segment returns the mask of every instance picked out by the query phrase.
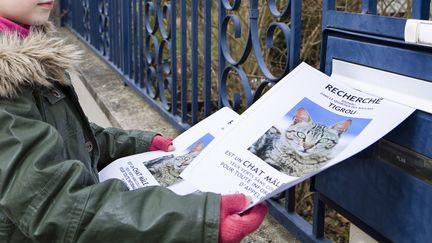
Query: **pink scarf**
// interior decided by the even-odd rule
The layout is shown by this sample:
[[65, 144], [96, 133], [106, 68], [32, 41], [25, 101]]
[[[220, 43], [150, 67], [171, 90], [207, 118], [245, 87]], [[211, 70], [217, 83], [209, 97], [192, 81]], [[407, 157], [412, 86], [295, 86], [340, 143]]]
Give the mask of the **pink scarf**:
[[29, 30], [28, 26], [27, 28], [23, 26], [9, 20], [0, 16], [0, 32], [3, 31], [7, 31], [14, 32], [14, 31], [18, 32], [24, 37], [25, 37], [29, 34]]

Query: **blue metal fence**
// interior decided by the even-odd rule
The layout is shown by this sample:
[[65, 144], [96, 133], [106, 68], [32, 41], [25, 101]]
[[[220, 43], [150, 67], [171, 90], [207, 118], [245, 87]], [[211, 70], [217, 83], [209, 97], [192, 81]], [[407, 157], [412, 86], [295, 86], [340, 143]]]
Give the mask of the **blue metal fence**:
[[[100, 0], [96, 1], [84, 0], [80, 1], [64, 0], [60, 2], [62, 10], [67, 13], [62, 22], [84, 40], [123, 77], [124, 82], [151, 103], [179, 129], [186, 129], [209, 115], [222, 106], [229, 106], [238, 112], [246, 109], [259, 97], [268, 85], [278, 81], [299, 63], [301, 16], [301, 1], [286, 1], [285, 5], [273, 0], [262, 3], [257, 0], [244, 1], [238, 0], [203, 1], [195, 0], [182, 1], [140, 0]], [[263, 55], [277, 48], [283, 50], [286, 59], [277, 74]], [[259, 68], [250, 73], [246, 70], [252, 58]], [[269, 13], [264, 22], [260, 20], [260, 16], [265, 11]]]

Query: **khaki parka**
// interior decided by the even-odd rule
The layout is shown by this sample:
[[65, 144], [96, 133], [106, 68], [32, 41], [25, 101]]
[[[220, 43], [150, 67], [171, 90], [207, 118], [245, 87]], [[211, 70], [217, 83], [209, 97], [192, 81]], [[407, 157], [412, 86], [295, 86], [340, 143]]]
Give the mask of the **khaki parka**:
[[53, 31], [45, 26], [32, 29], [30, 36], [24, 39], [12, 33], [0, 33], [0, 242], [90, 242], [116, 243], [149, 242], [217, 242], [219, 218], [219, 196], [211, 193], [197, 194], [180, 197], [161, 187], [151, 187], [129, 191], [122, 181], [114, 179], [99, 183], [97, 172], [108, 164], [119, 157], [146, 151], [155, 133], [135, 130], [128, 131], [112, 128], [105, 129], [89, 123], [80, 106], [75, 92], [65, 71], [72, 68], [80, 58], [74, 47], [53, 36]]

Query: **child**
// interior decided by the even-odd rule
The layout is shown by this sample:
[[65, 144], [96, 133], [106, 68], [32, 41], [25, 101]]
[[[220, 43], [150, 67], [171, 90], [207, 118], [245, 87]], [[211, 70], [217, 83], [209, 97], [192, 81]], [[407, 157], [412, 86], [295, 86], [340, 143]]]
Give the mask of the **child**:
[[195, 194], [181, 197], [162, 187], [150, 187], [131, 191], [119, 180], [109, 180], [98, 184], [98, 171], [117, 158], [150, 150], [173, 150], [170, 140], [151, 132], [133, 130], [128, 131], [112, 128], [105, 129], [89, 123], [78, 102], [77, 97], [66, 73], [66, 69], [73, 69], [81, 57], [75, 48], [52, 36], [53, 32], [46, 20], [54, 4], [53, 0], [0, 0], [0, 242], [7, 242], [176, 242], [238, 242], [260, 225], [267, 211], [265, 205], [258, 205], [242, 215], [235, 214], [247, 206], [246, 196], [239, 194], [222, 196], [211, 193]]

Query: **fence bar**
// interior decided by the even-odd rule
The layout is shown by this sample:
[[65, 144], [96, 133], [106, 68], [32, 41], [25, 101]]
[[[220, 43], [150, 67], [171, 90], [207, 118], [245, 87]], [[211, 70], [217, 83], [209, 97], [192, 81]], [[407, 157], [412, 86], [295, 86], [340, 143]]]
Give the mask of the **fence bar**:
[[205, 118], [211, 114], [211, 89], [212, 79], [211, 75], [212, 65], [212, 31], [211, 33], [212, 16], [211, 12], [212, 10], [212, 0], [204, 0], [204, 59], [204, 93], [205, 102], [204, 105], [204, 112]]
[[290, 44], [289, 71], [293, 70], [300, 62], [301, 37], [301, 19], [302, 1], [291, 1], [291, 27], [292, 31], [291, 32], [292, 38], [290, 42]]
[[412, 3], [412, 17], [416, 19], [421, 19], [428, 20], [430, 17], [430, 0], [413, 0]]
[[181, 120], [183, 123], [187, 123], [188, 105], [188, 94], [187, 89], [188, 91], [187, 68], [188, 59], [187, 36], [187, 6], [186, 1], [181, 1], [181, 54], [182, 52], [181, 59]]
[[133, 63], [133, 71], [132, 69], [133, 79], [135, 85], [139, 85], [139, 71], [140, 73], [139, 66], [139, 55], [140, 49], [138, 45], [139, 41], [139, 37], [138, 30], [139, 29], [138, 24], [138, 15], [137, 10], [138, 12], [138, 6], [137, 1], [141, 1], [139, 0], [132, 0], [132, 8], [133, 28]]
[[292, 213], [296, 212], [295, 211], [295, 198], [296, 200], [295, 193], [295, 186], [290, 188], [285, 192], [285, 207], [287, 211], [287, 212]]
[[367, 14], [377, 14], [377, 0], [363, 0], [362, 3], [362, 13]]
[[109, 61], [113, 63], [115, 63], [115, 53], [114, 49], [115, 43], [114, 44], [115, 31], [114, 26], [115, 28], [114, 21], [115, 10], [114, 7], [114, 0], [109, 0], [109, 17], [108, 15], [109, 21], [109, 30], [110, 48], [110, 52]]
[[[218, 87], [221, 87], [222, 81], [223, 72], [225, 69], [225, 61], [223, 56], [222, 47], [219, 40], [218, 47]], [[218, 23], [218, 38], [221, 38], [222, 29], [222, 25], [224, 20], [226, 16], [226, 12], [224, 7], [222, 1], [218, 1], [218, 16], [219, 14]], [[218, 107], [223, 107], [222, 102], [220, 98], [218, 100]]]
[[315, 193], [313, 197], [313, 233], [316, 238], [323, 238], [324, 236], [324, 230], [325, 210], [325, 205], [319, 198], [317, 193]]
[[144, 89], [144, 81], [145, 77], [144, 76], [145, 70], [145, 66], [144, 47], [143, 43], [144, 37], [143, 28], [144, 24], [143, 11], [143, 1], [139, 0], [138, 6], [139, 20], [138, 29], [139, 27], [139, 66], [138, 71], [139, 69], [138, 81], [139, 79], [139, 85], [140, 89]]
[[171, 40], [170, 47], [171, 53], [170, 51], [171, 59], [171, 97], [172, 95], [171, 103], [171, 115], [175, 117], [177, 114], [177, 101], [178, 97], [177, 92], [177, 31], [176, 33], [177, 25], [176, 21], [177, 17], [177, 13], [176, 11], [177, 7], [177, 3], [176, 5], [177, 0], [172, 0], [171, 3], [171, 16], [170, 20]]
[[192, 0], [191, 17], [192, 15], [191, 26], [191, 46], [192, 56], [191, 60], [192, 70], [192, 91], [191, 95], [192, 101], [192, 109], [191, 107], [192, 115], [192, 124], [196, 124], [198, 121], [198, 103], [199, 101], [198, 84], [198, 33], [199, 35], [198, 28], [198, 0]]
[[124, 61], [125, 61], [124, 73], [131, 79], [133, 77], [132, 74], [133, 58], [132, 49], [133, 31], [131, 31], [132, 18], [131, 7], [131, 0], [122, 0], [125, 4], [124, 8], [123, 17], [124, 27], [123, 27], [125, 39], [124, 47], [126, 47], [126, 48], [122, 50], [126, 50], [125, 57]]

